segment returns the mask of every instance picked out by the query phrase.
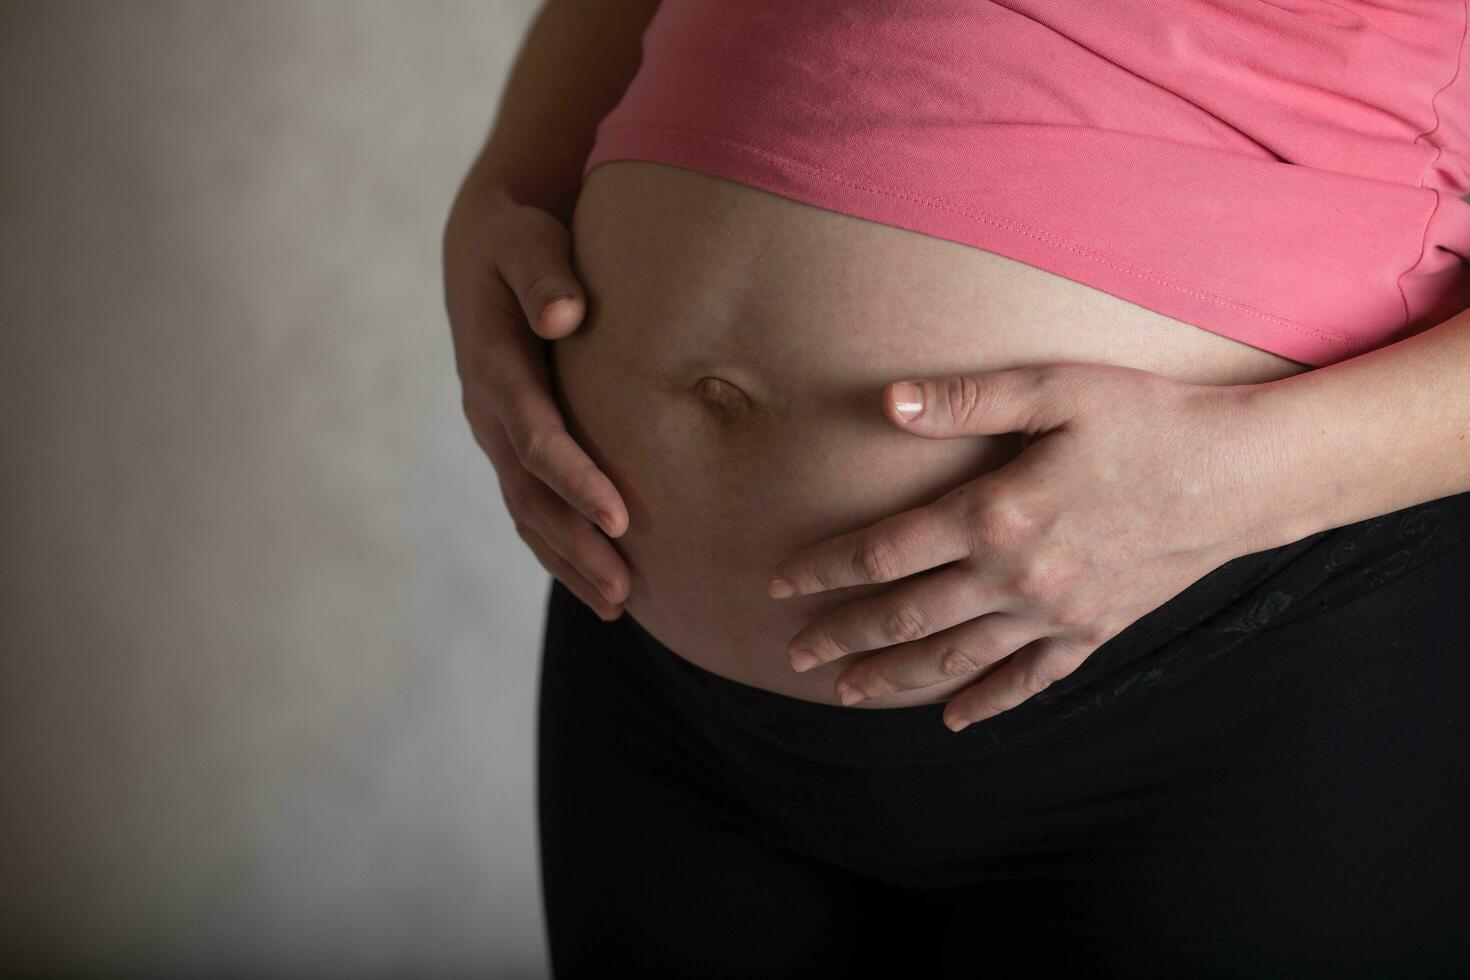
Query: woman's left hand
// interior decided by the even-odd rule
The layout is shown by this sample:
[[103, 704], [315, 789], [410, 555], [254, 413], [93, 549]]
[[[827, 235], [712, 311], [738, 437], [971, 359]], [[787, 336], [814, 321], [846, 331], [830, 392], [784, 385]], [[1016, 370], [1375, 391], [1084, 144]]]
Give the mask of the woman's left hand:
[[[795, 634], [787, 650], [797, 671], [862, 651], [893, 647], [855, 663], [836, 678], [836, 696], [845, 703], [976, 675], [947, 702], [944, 722], [954, 731], [1015, 706], [1073, 671], [1099, 646], [1221, 564], [1235, 557], [1294, 541], [1282, 489], [1269, 483], [1282, 450], [1249, 409], [1249, 385], [1213, 386], [1175, 381], [1147, 371], [1105, 364], [1065, 362], [914, 381], [922, 408], [908, 421], [899, 408], [913, 397], [900, 382], [885, 389], [885, 413], [896, 426], [928, 439], [1025, 432], [1021, 454], [921, 507], [804, 548], [776, 566], [769, 594], [785, 599], [777, 579], [785, 580], [798, 596], [857, 585], [897, 582], [894, 588], [830, 609]], [[813, 655], [803, 667], [800, 650]]]

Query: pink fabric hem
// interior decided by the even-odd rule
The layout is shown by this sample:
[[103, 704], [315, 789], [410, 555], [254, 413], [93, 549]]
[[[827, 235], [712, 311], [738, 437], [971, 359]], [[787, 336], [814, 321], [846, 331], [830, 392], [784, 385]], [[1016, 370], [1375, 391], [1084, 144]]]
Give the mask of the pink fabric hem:
[[[1197, 243], [1179, 242], [1179, 250], [1200, 252], [1199, 273], [1187, 281], [1161, 272], [1118, 250], [1072, 239], [1060, 230], [1023, 219], [1027, 192], [995, 195], [989, 208], [819, 168], [730, 138], [680, 128], [604, 124], [583, 169], [584, 178], [597, 164], [618, 159], [641, 159], [684, 167], [731, 180], [807, 204], [995, 252], [1098, 289], [1167, 316], [1306, 364], [1321, 367], [1380, 345], [1382, 333], [1359, 337], [1244, 299], [1229, 287], [1230, 255], [1250, 246], [1249, 237], [1266, 235], [1275, 243], [1306, 231], [1285, 227], [1261, 228], [1254, 220], [1273, 193], [1293, 195], [1294, 209], [1280, 212], [1284, 223], [1321, 220], [1321, 212], [1301, 205], [1309, 196], [1289, 180], [1300, 168], [1254, 157], [1224, 161], [1190, 158], [1205, 151], [1161, 140], [1159, 166], [1138, 174], [1136, 141], [1114, 173], [1105, 158], [1110, 144], [1089, 147], [1089, 172], [1115, 178], [1108, 189], [1112, 200], [1132, 192], [1143, 201], [1172, 201], [1170, 233], [1197, 224], [1177, 213], [1206, 200], [1210, 213]], [[1415, 228], [1414, 241], [1385, 242], [1372, 209], [1338, 215], [1337, 249], [1303, 247], [1290, 267], [1276, 270], [1282, 287], [1288, 288], [1293, 276], [1309, 277], [1315, 295], [1338, 276], [1368, 275], [1383, 267], [1384, 250], [1411, 257], [1418, 252], [1438, 196], [1428, 189], [1396, 187], [1398, 193], [1423, 195], [1426, 225]], [[1055, 138], [1055, 133], [1018, 133], [1010, 150], [1029, 162], [1028, 188], [1047, 188], [1049, 207], [1042, 214], [1068, 213], [1054, 197], [1075, 195], [1077, 209], [1087, 209], [1092, 188], [1077, 186], [1076, 153], [1049, 155], [1026, 140]], [[1192, 199], [1169, 188], [1213, 163], [1211, 189], [1233, 187], [1240, 201], [1213, 199], [1196, 185]], [[1005, 173], [1005, 142], [992, 143], [997, 159], [980, 163]], [[1401, 325], [1407, 313], [1397, 303], [1379, 314]], [[1132, 169], [1134, 187], [1117, 186], [1117, 177]], [[1074, 170], [1048, 173], [1048, 159]], [[1376, 250], [1368, 233], [1376, 222], [1380, 233]], [[1214, 254], [1219, 256], [1218, 275], [1207, 275]], [[1241, 170], [1242, 179], [1230, 182], [1230, 168]], [[1259, 284], [1259, 269], [1253, 269], [1250, 283]], [[1080, 224], [1095, 229], [1096, 216]]]

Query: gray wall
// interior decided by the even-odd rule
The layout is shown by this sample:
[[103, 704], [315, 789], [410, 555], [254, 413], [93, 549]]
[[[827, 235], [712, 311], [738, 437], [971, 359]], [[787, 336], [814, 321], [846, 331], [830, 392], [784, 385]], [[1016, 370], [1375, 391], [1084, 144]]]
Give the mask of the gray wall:
[[535, 0], [444, 2], [0, 2], [0, 779], [0, 962], [92, 972], [228, 976], [543, 976], [546, 968], [535, 851], [533, 742], [538, 641], [549, 578], [512, 530], [493, 472], [463, 422], [438, 280], [438, 236], [453, 189], [484, 134]]

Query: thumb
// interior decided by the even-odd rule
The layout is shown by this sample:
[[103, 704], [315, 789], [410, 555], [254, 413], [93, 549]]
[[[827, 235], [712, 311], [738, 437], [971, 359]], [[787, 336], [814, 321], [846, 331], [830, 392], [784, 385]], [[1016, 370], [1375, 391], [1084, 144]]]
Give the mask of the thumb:
[[569, 229], [553, 214], [537, 207], [524, 205], [519, 207], [504, 230], [494, 257], [500, 274], [515, 295], [532, 330], [543, 339], [554, 340], [570, 334], [581, 326], [586, 307], [583, 291], [572, 267]]
[[1056, 365], [1036, 365], [972, 374], [956, 374], [891, 383], [885, 391], [885, 414], [900, 428], [921, 436], [932, 438], [1042, 432], [1062, 426], [1071, 418], [1073, 409]]

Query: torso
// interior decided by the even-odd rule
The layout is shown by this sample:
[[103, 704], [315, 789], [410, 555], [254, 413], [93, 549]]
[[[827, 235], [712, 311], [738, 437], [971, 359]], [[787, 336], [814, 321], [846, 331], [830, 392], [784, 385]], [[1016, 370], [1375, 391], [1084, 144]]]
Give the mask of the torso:
[[[994, 253], [810, 206], [699, 172], [651, 162], [624, 160], [599, 165], [588, 175], [572, 221], [575, 266], [590, 303], [580, 330], [551, 345], [554, 376], [569, 430], [617, 485], [629, 509], [630, 525], [615, 543], [633, 575], [626, 611], [667, 647], [701, 668], [745, 684], [812, 701], [834, 704], [833, 679], [865, 651], [798, 675], [784, 656], [788, 640], [820, 612], [892, 586], [864, 586], [794, 599], [769, 599], [765, 588], [772, 566], [799, 548], [924, 504], [1020, 452], [1019, 435], [935, 440], [904, 434], [884, 417], [880, 403], [885, 384], [908, 377], [991, 370], [1050, 361], [1096, 361], [1139, 368], [1180, 380], [1206, 384], [1256, 383], [1306, 371], [1309, 367], [1143, 308], [1087, 286]], [[873, 698], [854, 710], [941, 702], [972, 680], [959, 677], [931, 687]]]

